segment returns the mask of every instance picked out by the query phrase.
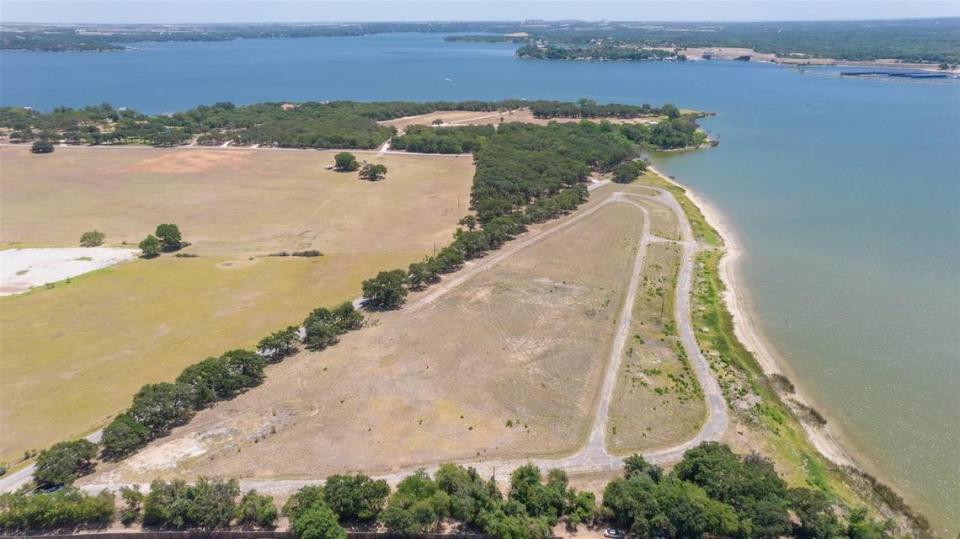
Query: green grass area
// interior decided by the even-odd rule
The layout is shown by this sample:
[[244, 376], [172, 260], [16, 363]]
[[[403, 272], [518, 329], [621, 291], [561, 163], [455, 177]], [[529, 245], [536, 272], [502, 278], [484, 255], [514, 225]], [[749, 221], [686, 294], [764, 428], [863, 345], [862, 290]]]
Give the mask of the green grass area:
[[647, 171], [635, 182], [641, 185], [648, 185], [665, 189], [671, 192], [681, 205], [691, 225], [692, 230], [696, 239], [704, 244], [715, 247], [723, 246], [723, 239], [709, 224], [698, 206], [691, 201], [686, 195], [686, 189], [666, 180], [654, 172]]

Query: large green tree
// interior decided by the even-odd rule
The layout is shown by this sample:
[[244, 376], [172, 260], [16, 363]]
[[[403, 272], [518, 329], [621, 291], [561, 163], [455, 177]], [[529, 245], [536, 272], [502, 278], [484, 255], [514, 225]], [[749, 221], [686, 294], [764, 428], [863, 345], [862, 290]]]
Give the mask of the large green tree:
[[156, 237], [161, 241], [163, 251], [175, 251], [180, 249], [183, 245], [181, 233], [177, 225], [170, 223], [165, 223], [157, 226], [155, 233]]
[[48, 449], [41, 451], [37, 459], [33, 475], [34, 479], [38, 486], [42, 488], [69, 485], [78, 478], [93, 471], [92, 460], [97, 456], [97, 445], [87, 440], [77, 440], [57, 443]]
[[360, 165], [355, 155], [349, 152], [340, 152], [335, 155], [335, 168], [337, 171], [346, 172], [356, 171], [360, 166]]
[[363, 296], [368, 305], [374, 308], [386, 310], [400, 308], [408, 293], [406, 286], [407, 274], [402, 270], [398, 269], [390, 271], [382, 271], [376, 277], [363, 281], [362, 286]]

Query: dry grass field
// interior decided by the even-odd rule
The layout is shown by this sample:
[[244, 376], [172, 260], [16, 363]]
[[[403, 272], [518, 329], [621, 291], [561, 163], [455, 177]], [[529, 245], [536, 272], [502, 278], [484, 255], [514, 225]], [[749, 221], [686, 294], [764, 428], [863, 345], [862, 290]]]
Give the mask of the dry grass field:
[[665, 447], [680, 443], [694, 436], [705, 419], [706, 410], [703, 400], [696, 388], [694, 378], [679, 355], [674, 316], [674, 291], [682, 248], [671, 242], [661, 242], [648, 245], [641, 277], [641, 287], [634, 308], [631, 338], [627, 346], [611, 404], [607, 438], [612, 452], [620, 454]]
[[318, 249], [325, 253], [423, 250], [434, 242], [448, 243], [450, 226], [430, 227], [432, 223], [454, 224], [467, 210], [473, 166], [471, 157], [433, 157], [355, 152], [359, 159], [385, 164], [389, 171], [386, 180], [374, 183], [357, 180], [357, 173], [341, 173], [326, 169], [336, 152], [184, 148], [165, 150], [138, 147], [98, 148], [60, 148], [51, 155], [35, 156], [25, 147], [4, 147], [0, 198], [4, 207], [0, 219], [0, 243], [7, 245], [23, 242], [33, 245], [75, 246], [84, 231], [95, 229], [105, 232], [107, 245], [136, 244], [160, 223], [178, 223], [185, 240], [194, 244], [186, 251], [203, 255], [263, 254], [284, 250]]
[[[361, 281], [380, 270], [401, 267], [448, 243], [458, 220], [466, 213], [473, 168], [471, 158], [357, 154], [360, 158], [387, 164], [387, 180], [371, 183], [325, 169], [332, 161], [332, 152], [295, 151], [120, 148], [58, 148], [54, 154], [38, 156], [23, 148], [4, 147], [0, 199], [0, 240], [7, 246], [16, 243], [53, 246], [76, 245], [81, 232], [95, 228], [107, 233], [107, 244], [136, 243], [162, 222], [178, 223], [196, 258], [162, 258], [129, 262], [0, 301], [0, 461], [15, 462], [23, 452], [94, 430], [130, 401], [132, 394], [145, 383], [172, 379], [184, 366], [235, 347], [249, 347], [268, 332], [301, 320], [311, 309], [357, 297]], [[325, 255], [317, 258], [253, 256], [278, 250], [320, 249]]]
[[[410, 125], [432, 125], [435, 120], [442, 120], [442, 126], [473, 125], [495, 125], [501, 123], [529, 123], [543, 125], [553, 122], [565, 123], [581, 121], [575, 118], [561, 118], [545, 119], [535, 118], [529, 108], [499, 112], [451, 111], [439, 111], [421, 115], [405, 117], [378, 122], [383, 125], [394, 126], [401, 131]], [[631, 123], [656, 123], [659, 118], [645, 117], [632, 119], [610, 118], [594, 118], [593, 121], [605, 120], [616, 124]]]
[[[345, 336], [338, 345], [319, 353], [303, 352], [269, 369], [265, 385], [202, 412], [191, 423], [116, 466], [107, 466], [88, 480], [139, 480], [157, 476], [219, 475], [246, 478], [314, 477], [354, 470], [380, 474], [445, 459], [478, 459], [568, 454], [576, 450], [584, 441], [592, 420], [599, 387], [643, 221], [636, 208], [614, 203], [479, 274], [425, 307], [370, 315], [368, 327]], [[590, 206], [604, 196], [596, 192]]]

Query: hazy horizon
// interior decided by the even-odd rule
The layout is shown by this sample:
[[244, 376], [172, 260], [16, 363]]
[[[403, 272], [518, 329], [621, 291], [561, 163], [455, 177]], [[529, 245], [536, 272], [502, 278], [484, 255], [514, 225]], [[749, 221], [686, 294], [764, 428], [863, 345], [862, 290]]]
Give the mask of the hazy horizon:
[[548, 20], [678, 22], [762, 22], [888, 20], [960, 17], [960, 2], [933, 0], [871, 1], [855, 0], [759, 0], [745, 1], [699, 0], [616, 1], [584, 2], [547, 0], [486, 2], [473, 0], [433, 1], [379, 0], [342, 0], [328, 1], [290, 0], [249, 0], [230, 2], [222, 0], [185, 1], [181, 0], [5, 0], [0, 5], [0, 23], [70, 24], [173, 24], [312, 23], [506, 21], [534, 19]]

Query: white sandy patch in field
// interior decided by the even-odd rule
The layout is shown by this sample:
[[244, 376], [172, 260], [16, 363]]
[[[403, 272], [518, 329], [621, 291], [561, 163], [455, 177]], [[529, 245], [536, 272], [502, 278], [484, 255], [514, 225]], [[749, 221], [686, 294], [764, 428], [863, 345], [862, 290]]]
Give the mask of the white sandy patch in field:
[[0, 250], [0, 296], [21, 293], [33, 287], [59, 281], [135, 258], [138, 254], [138, 250], [100, 247], [88, 248], [33, 248]]

